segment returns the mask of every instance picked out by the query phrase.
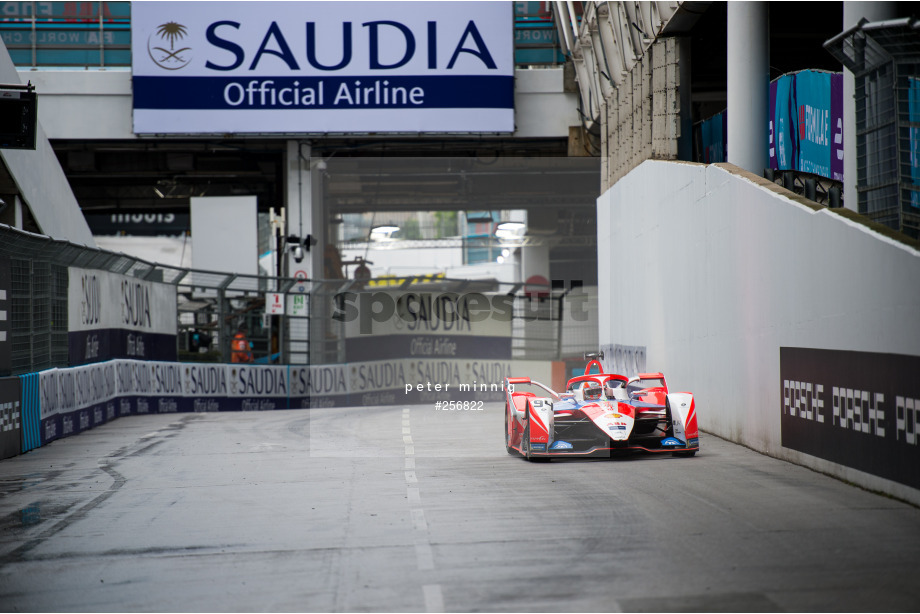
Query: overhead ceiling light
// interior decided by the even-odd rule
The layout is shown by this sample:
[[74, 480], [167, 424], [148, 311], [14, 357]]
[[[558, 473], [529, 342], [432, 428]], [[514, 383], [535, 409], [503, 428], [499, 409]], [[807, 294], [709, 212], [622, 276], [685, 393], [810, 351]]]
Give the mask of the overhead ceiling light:
[[497, 225], [494, 233], [496, 238], [503, 240], [514, 240], [522, 238], [524, 236], [526, 229], [526, 224], [522, 222], [502, 222]]
[[383, 225], [372, 228], [370, 235], [370, 240], [375, 241], [380, 241], [391, 240], [395, 238], [393, 235], [400, 230], [399, 226], [390, 224], [388, 225]]

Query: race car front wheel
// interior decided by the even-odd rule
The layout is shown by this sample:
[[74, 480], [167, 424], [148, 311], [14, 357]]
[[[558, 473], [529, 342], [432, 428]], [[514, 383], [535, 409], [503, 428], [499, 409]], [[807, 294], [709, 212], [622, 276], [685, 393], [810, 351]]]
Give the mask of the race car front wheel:
[[529, 440], [530, 436], [530, 422], [529, 407], [525, 413], [525, 419], [526, 425], [524, 428], [520, 447], [522, 456], [528, 461], [532, 460], [530, 454], [530, 444]]
[[526, 425], [523, 432], [521, 444], [521, 453], [526, 460], [530, 462], [547, 462], [551, 460], [549, 457], [541, 456], [532, 456], [530, 444], [530, 428], [531, 418], [530, 413], [531, 411], [529, 401], [525, 411], [525, 421]]
[[508, 454], [514, 454], [514, 450], [511, 446], [511, 430], [510, 432], [511, 423], [509, 418], [510, 414], [509, 407], [506, 402], [505, 413], [505, 436], [506, 450]]
[[671, 409], [670, 405], [670, 401], [666, 398], [666, 424], [665, 437], [673, 437], [674, 435], [673, 421]]

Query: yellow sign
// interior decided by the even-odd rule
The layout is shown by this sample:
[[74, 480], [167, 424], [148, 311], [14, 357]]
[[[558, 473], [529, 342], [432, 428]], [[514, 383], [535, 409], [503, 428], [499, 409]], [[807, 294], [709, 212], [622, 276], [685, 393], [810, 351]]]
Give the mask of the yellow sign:
[[367, 281], [365, 285], [368, 287], [393, 287], [400, 286], [408, 281], [412, 284], [434, 283], [445, 279], [445, 273], [437, 273], [431, 274], [415, 276], [406, 276], [398, 277], [394, 276], [384, 277], [378, 277]]

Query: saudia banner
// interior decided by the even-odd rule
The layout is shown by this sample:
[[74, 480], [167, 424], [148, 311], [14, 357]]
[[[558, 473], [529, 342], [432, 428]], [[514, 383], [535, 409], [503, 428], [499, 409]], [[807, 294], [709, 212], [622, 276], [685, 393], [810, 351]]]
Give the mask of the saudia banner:
[[335, 309], [331, 318], [343, 323], [346, 339], [346, 357], [349, 362], [407, 358], [428, 359], [511, 359], [513, 298], [505, 294], [437, 292], [405, 292], [379, 291], [354, 293], [348, 292], [337, 294], [334, 298]]
[[176, 343], [177, 327], [175, 286], [103, 271], [71, 267], [69, 271], [68, 294], [68, 331], [69, 361], [72, 366], [119, 358], [134, 358], [158, 360], [176, 360]]
[[348, 132], [513, 132], [513, 42], [512, 5], [505, 2], [154, 2], [132, 3], [132, 56], [135, 133], [305, 133]]

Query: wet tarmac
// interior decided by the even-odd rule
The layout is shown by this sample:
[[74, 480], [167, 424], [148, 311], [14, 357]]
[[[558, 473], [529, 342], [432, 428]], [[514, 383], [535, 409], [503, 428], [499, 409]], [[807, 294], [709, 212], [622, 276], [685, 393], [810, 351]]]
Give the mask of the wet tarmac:
[[486, 405], [485, 411], [436, 411], [433, 405], [404, 407], [327, 408], [302, 411], [152, 415], [125, 418], [0, 463], [0, 610], [16, 611], [915, 611], [920, 603], [920, 587], [911, 580], [920, 566], [920, 509], [703, 434], [698, 457], [636, 456], [606, 460], [566, 460], [532, 464], [504, 452], [501, 405]]

